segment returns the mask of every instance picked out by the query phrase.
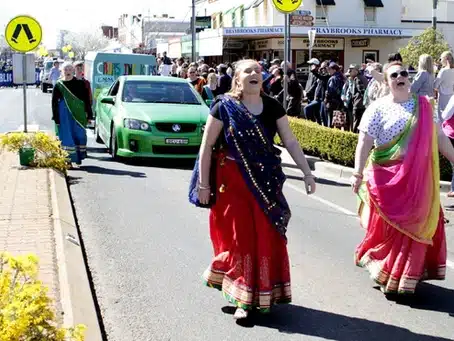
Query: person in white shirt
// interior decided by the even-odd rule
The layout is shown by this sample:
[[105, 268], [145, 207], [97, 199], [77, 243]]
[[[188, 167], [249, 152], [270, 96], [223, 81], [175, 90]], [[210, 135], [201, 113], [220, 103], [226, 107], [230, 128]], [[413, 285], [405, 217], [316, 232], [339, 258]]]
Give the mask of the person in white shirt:
[[442, 114], [448, 103], [450, 99], [454, 94], [454, 59], [453, 54], [449, 51], [444, 51], [441, 56], [441, 62], [443, 67], [440, 71], [434, 83], [434, 87], [438, 92], [438, 118], [442, 123]]

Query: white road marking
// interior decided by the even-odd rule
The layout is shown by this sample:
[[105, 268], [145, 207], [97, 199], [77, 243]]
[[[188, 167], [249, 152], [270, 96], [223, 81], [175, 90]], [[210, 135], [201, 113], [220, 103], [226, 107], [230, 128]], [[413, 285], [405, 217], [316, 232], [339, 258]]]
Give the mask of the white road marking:
[[[354, 217], [358, 220], [359, 220], [357, 213], [353, 212], [338, 205], [329, 201], [312, 194], [307, 196], [308, 197], [326, 205], [344, 214], [349, 216]], [[298, 187], [294, 185], [289, 183], [285, 183], [285, 187], [286, 186], [302, 194], [307, 195], [304, 189]], [[446, 262], [446, 266], [454, 270], [454, 262], [448, 259]]]
[[[310, 198], [320, 202], [346, 215], [354, 217], [359, 219], [356, 213], [342, 207], [336, 204], [322, 198], [313, 194], [312, 194], [308, 196]], [[289, 183], [285, 183], [285, 187], [286, 186], [302, 194], [307, 195], [305, 190], [294, 185]]]

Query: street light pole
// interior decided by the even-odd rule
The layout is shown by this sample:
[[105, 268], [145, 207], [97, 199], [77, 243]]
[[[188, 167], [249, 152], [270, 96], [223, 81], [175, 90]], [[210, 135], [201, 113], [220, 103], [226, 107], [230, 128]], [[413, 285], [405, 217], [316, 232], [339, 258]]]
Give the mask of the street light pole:
[[432, 27], [435, 31], [437, 28], [437, 16], [436, 12], [437, 10], [438, 0], [433, 0], [432, 18]]
[[192, 39], [192, 62], [195, 62], [196, 60], [196, 15], [195, 4], [195, 0], [192, 0], [192, 17], [191, 21]]

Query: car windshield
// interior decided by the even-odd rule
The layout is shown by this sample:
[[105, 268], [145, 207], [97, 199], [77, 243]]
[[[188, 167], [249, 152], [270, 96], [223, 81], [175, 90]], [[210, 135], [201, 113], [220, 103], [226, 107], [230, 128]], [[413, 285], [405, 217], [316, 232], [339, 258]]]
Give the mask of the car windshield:
[[50, 71], [52, 69], [54, 61], [53, 63], [53, 61], [49, 61], [45, 63], [45, 71]]
[[201, 105], [200, 101], [193, 91], [188, 83], [167, 82], [155, 81], [126, 81], [123, 91], [122, 100], [124, 102], [141, 103], [155, 103], [178, 104]]

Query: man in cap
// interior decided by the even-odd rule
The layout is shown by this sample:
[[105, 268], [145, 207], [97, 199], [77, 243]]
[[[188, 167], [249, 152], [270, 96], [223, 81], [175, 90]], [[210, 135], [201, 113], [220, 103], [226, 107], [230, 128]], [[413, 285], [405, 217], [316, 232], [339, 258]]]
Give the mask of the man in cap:
[[308, 105], [304, 109], [304, 113], [306, 118], [315, 122], [315, 121], [321, 124], [320, 110], [320, 106], [321, 102], [315, 99], [315, 94], [318, 84], [318, 78], [313, 74], [318, 72], [320, 66], [320, 62], [317, 58], [313, 58], [308, 61], [309, 67], [309, 74], [308, 78], [304, 92], [304, 97], [306, 98]]
[[350, 82], [345, 95], [348, 99], [349, 125], [350, 130], [356, 133], [358, 132], [358, 128], [363, 114], [365, 110], [364, 101], [364, 96], [365, 92], [368, 82], [364, 75], [360, 74], [360, 66], [356, 64], [350, 64], [347, 74], [350, 78]]

